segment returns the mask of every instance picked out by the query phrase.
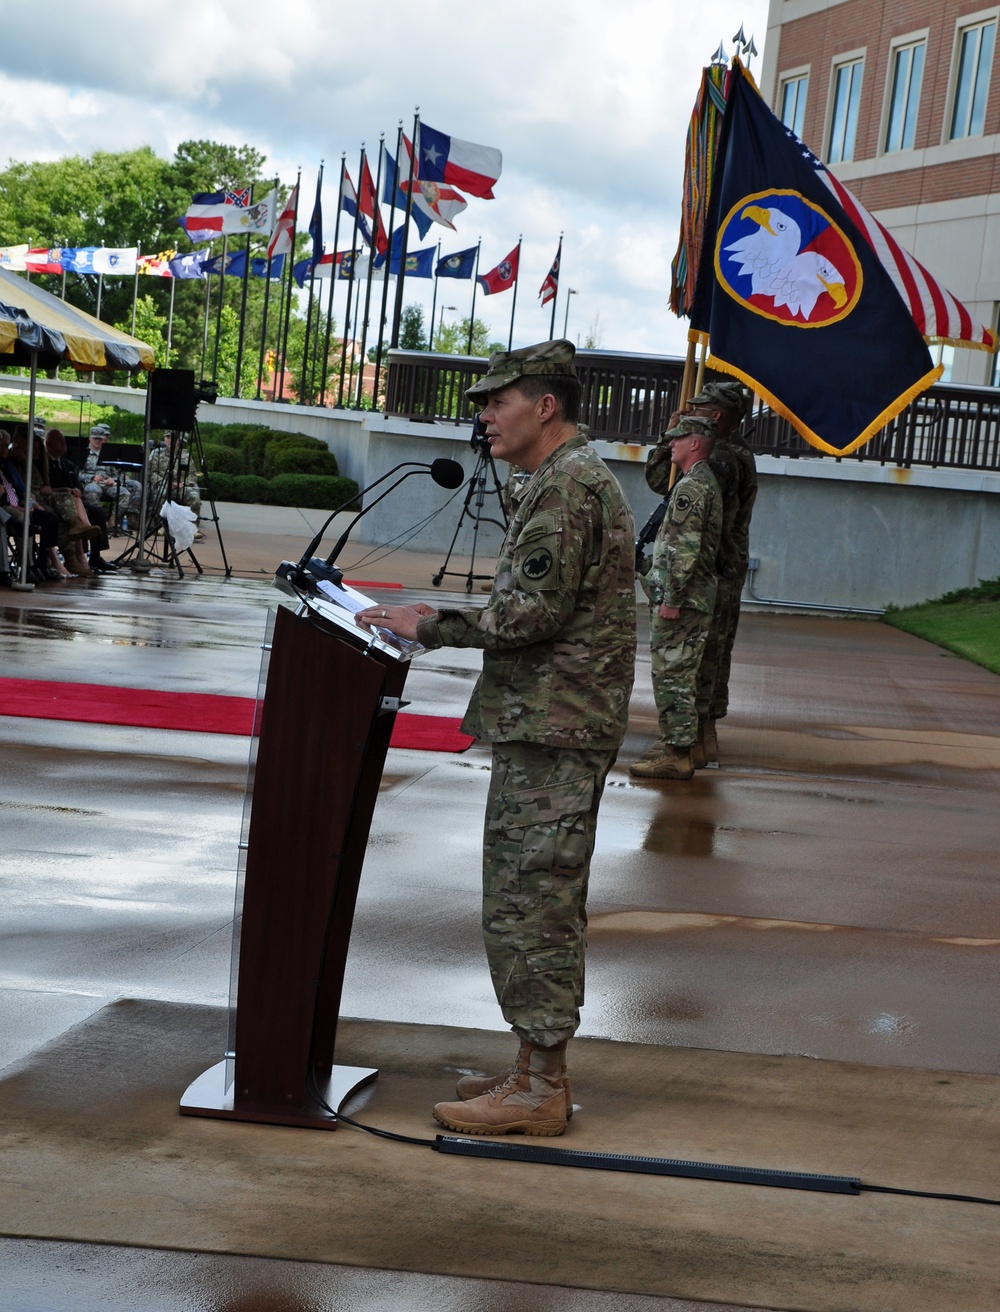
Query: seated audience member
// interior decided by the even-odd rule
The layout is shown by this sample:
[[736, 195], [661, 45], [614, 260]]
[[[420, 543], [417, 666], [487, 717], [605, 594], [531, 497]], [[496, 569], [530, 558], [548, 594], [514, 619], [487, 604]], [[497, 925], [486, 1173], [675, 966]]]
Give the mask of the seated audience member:
[[[68, 561], [72, 557], [72, 567], [79, 574], [111, 572], [117, 568], [102, 559], [100, 552], [109, 548], [107, 531], [107, 514], [102, 507], [87, 507], [78, 484], [78, 469], [66, 454], [67, 446], [64, 434], [58, 429], [50, 429], [44, 437], [45, 474], [52, 505], [62, 521], [61, 549]], [[84, 542], [89, 543], [89, 560], [84, 551]]]
[[100, 463], [104, 446], [110, 436], [110, 427], [103, 422], [91, 426], [89, 437], [89, 446], [79, 478], [86, 506], [106, 509], [110, 521], [114, 518], [115, 528], [125, 528], [127, 517], [132, 516], [133, 524], [137, 525], [141, 505], [142, 485], [138, 480], [126, 477], [119, 479], [111, 467], [102, 467]]
[[33, 492], [29, 504], [26, 483], [27, 457], [27, 425], [17, 424], [9, 435], [3, 433], [3, 454], [0, 458], [0, 500], [13, 523], [23, 527], [26, 504], [29, 512], [29, 527], [33, 535], [37, 533], [42, 556], [29, 562], [27, 573], [32, 582], [41, 582], [46, 579], [73, 578], [74, 574], [65, 567], [57, 551], [59, 519], [54, 511], [42, 505]]
[[[150, 491], [150, 496], [157, 499], [157, 511], [166, 499], [189, 507], [200, 521], [201, 509], [201, 493], [198, 485], [196, 472], [191, 468], [189, 451], [184, 445], [180, 434], [167, 430], [164, 435], [165, 444], [150, 455], [147, 467]], [[204, 538], [199, 528], [196, 539]]]

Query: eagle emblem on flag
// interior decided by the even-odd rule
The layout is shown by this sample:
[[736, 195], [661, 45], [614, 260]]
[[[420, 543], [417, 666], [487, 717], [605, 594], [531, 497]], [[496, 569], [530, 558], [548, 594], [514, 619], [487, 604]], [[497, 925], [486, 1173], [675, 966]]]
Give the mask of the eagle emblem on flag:
[[716, 245], [716, 273], [721, 286], [747, 309], [782, 324], [797, 327], [824, 327], [847, 317], [858, 303], [864, 280], [857, 254], [846, 234], [822, 208], [793, 190], [771, 190], [743, 196], [730, 210], [720, 227]]

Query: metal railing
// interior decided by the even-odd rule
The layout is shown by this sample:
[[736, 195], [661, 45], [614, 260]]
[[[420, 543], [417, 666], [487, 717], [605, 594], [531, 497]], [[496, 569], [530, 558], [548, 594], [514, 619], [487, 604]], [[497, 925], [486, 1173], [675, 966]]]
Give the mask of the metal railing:
[[[861, 449], [842, 459], [907, 467], [920, 466], [1000, 471], [1000, 388], [942, 383], [925, 392]], [[680, 358], [630, 355], [626, 353], [579, 350], [575, 360], [583, 388], [581, 419], [595, 439], [646, 444], [656, 441], [677, 403], [684, 364]], [[486, 371], [485, 358], [397, 350], [389, 353], [386, 413], [419, 422], [471, 423], [474, 409], [463, 391]], [[756, 453], [783, 457], [828, 459], [799, 436], [788, 422], [767, 408], [758, 414], [752, 444]]]

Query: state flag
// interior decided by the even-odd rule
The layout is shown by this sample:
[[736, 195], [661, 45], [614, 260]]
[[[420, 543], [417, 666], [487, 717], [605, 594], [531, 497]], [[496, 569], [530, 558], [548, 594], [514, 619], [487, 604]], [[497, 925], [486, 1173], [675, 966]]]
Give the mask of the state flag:
[[0, 247], [0, 267], [13, 272], [22, 272], [26, 270], [25, 260], [29, 250], [27, 243], [21, 245]]
[[485, 199], [495, 198], [491, 187], [499, 178], [502, 168], [502, 155], [500, 150], [459, 139], [436, 130], [421, 122], [419, 126], [419, 174], [422, 181], [451, 184], [474, 196]]
[[[395, 205], [396, 210], [405, 210], [407, 195], [406, 191], [400, 184], [396, 163], [383, 144], [383, 167], [382, 200], [384, 204]], [[411, 218], [417, 228], [420, 239], [424, 241], [435, 219], [417, 206], [416, 201], [411, 208]]]
[[81, 247], [83, 248], [63, 248], [61, 252], [61, 269], [81, 274], [118, 277], [133, 276], [136, 272], [137, 248]]
[[291, 191], [284, 207], [277, 221], [273, 234], [267, 248], [267, 256], [271, 258], [292, 252], [296, 222], [299, 185], [297, 181]]
[[[419, 212], [432, 221], [454, 229], [452, 219], [469, 207], [465, 198], [451, 186], [431, 179], [422, 179], [417, 169], [414, 174], [412, 212]], [[400, 186], [405, 193], [409, 190], [409, 158], [412, 148], [410, 143], [404, 134], [403, 140], [407, 153], [407, 177], [401, 179]]]
[[273, 232], [277, 199], [275, 190], [260, 201], [251, 203], [251, 188], [196, 194], [184, 215], [177, 221], [193, 243], [208, 241], [220, 236], [255, 233], [269, 235]]
[[435, 272], [437, 277], [445, 277], [463, 279], [471, 279], [473, 275], [478, 247], [473, 247], [443, 257], [438, 261]]
[[478, 277], [477, 282], [487, 296], [512, 289], [515, 285], [518, 277], [519, 249], [519, 244], [493, 269], [487, 273]]
[[208, 252], [203, 250], [174, 257], [169, 262], [171, 274], [175, 279], [197, 279], [204, 278], [203, 266], [208, 256]]
[[341, 191], [341, 208], [350, 216], [357, 219], [358, 230], [366, 244], [370, 246], [372, 241], [372, 232], [368, 222], [358, 204], [358, 197], [349, 175], [345, 168]]
[[561, 257], [562, 237], [560, 239], [555, 258], [549, 272], [543, 282], [538, 292], [543, 307], [555, 298], [557, 294]]
[[29, 248], [24, 257], [24, 270], [31, 274], [61, 274], [64, 270], [61, 248]]

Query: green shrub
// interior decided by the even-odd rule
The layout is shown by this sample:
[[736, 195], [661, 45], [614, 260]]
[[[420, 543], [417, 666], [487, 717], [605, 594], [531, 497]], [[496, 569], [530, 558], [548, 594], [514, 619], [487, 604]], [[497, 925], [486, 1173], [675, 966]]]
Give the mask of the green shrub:
[[270, 504], [327, 510], [333, 510], [357, 497], [359, 491], [358, 484], [353, 480], [343, 476], [324, 476], [295, 473], [278, 475], [269, 484]]
[[242, 451], [236, 450], [229, 446], [214, 443], [210, 444], [206, 443], [203, 448], [206, 466], [211, 471], [217, 471], [232, 475], [241, 475], [246, 472], [244, 459]]
[[204, 499], [210, 498], [219, 501], [234, 501], [239, 499], [236, 495], [235, 487], [236, 479], [233, 475], [216, 471], [210, 471], [206, 479], [201, 484]]
[[272, 504], [272, 498], [270, 492], [271, 485], [267, 479], [253, 474], [247, 474], [232, 477], [233, 493], [233, 500], [245, 503]]
[[[105, 419], [111, 430], [111, 439], [115, 442], [142, 443], [144, 439], [144, 415], [116, 409]], [[86, 426], [84, 431], [89, 433], [89, 426]]]
[[266, 451], [264, 472], [266, 476], [273, 477], [284, 474], [298, 474], [336, 476], [339, 472], [336, 459], [323, 443], [306, 446], [298, 442], [275, 442], [269, 444]]

